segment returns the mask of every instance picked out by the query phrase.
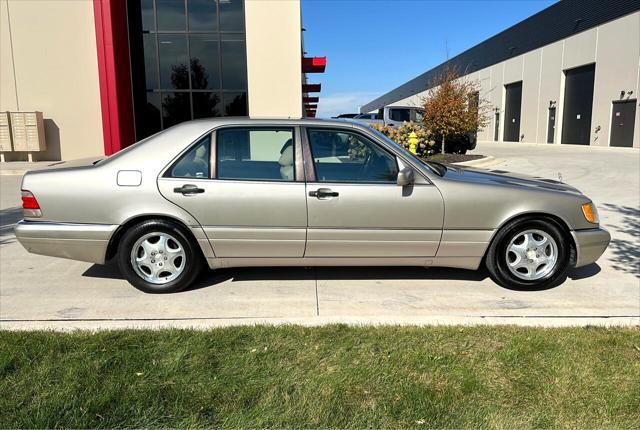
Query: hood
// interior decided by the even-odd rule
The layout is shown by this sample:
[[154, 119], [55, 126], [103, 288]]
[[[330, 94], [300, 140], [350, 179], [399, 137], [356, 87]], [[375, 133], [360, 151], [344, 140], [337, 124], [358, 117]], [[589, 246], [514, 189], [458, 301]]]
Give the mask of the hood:
[[491, 170], [486, 170], [476, 169], [469, 167], [462, 167], [447, 165], [447, 171], [444, 176], [447, 179], [472, 183], [498, 184], [507, 186], [533, 188], [550, 191], [563, 192], [574, 194], [582, 194], [578, 189], [557, 180], [519, 174], [497, 169]]

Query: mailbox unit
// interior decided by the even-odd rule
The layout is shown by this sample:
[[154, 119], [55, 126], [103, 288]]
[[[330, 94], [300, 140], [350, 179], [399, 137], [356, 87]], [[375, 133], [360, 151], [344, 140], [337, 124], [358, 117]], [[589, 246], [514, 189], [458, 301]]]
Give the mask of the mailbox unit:
[[42, 151], [46, 149], [44, 132], [43, 117], [42, 112], [10, 112], [11, 133], [13, 142], [13, 151], [33, 152]]
[[11, 138], [10, 128], [9, 123], [9, 112], [0, 112], [0, 152], [8, 152], [12, 151]]

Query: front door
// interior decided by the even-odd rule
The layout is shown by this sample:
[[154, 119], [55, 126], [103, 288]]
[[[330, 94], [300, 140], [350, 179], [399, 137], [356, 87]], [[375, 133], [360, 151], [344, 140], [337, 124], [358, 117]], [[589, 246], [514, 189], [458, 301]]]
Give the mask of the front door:
[[307, 217], [304, 177], [300, 167], [302, 162], [300, 144], [294, 128], [280, 127], [230, 127], [218, 130], [198, 143], [175, 163], [158, 182], [161, 193], [168, 199], [188, 211], [201, 224], [211, 243], [216, 257], [302, 257], [304, 253]]
[[345, 129], [309, 128], [307, 132], [308, 145], [303, 148], [309, 152], [310, 176], [307, 187], [308, 224], [306, 257], [430, 257], [436, 254], [442, 231], [444, 206], [442, 198], [438, 190], [426, 180], [411, 186], [400, 186], [396, 184], [399, 165], [396, 157], [373, 140], [357, 132]]
[[635, 122], [636, 106], [637, 100], [626, 100], [624, 101], [617, 101], [613, 102], [611, 126], [611, 141], [609, 145], [619, 147], [633, 147], [633, 139]]

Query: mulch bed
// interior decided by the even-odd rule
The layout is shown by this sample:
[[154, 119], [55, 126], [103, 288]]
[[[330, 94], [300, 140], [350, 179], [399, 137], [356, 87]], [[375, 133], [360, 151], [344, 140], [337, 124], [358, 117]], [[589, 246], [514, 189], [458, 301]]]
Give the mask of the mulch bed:
[[485, 157], [484, 155], [474, 154], [473, 155], [469, 154], [452, 154], [446, 153], [448, 154], [435, 154], [431, 156], [424, 159], [428, 161], [433, 161], [443, 163], [457, 163], [474, 160], [480, 159]]

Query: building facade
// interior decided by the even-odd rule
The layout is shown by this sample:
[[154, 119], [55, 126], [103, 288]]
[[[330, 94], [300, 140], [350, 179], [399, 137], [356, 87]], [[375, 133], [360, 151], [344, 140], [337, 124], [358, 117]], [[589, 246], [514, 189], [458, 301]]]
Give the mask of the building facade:
[[491, 124], [479, 133], [478, 140], [554, 144], [574, 144], [619, 147], [640, 147], [640, 109], [638, 105], [640, 78], [640, 0], [563, 0], [464, 52], [362, 107], [360, 112], [371, 112], [388, 105], [419, 105], [420, 101], [433, 87], [432, 83], [448, 68], [453, 68], [465, 79], [479, 82], [481, 98], [487, 101], [491, 108]]
[[[278, 118], [296, 118], [315, 115], [315, 98], [305, 93], [320, 88], [307, 88], [306, 73], [323, 72], [326, 58], [303, 58], [300, 0], [0, 0], [0, 112], [39, 111], [43, 113], [46, 145], [46, 151], [31, 154], [35, 160], [62, 160], [113, 153], [152, 134], [185, 120], [217, 116], [244, 116]], [[5, 160], [25, 160], [27, 153], [10, 151], [3, 153]]]

